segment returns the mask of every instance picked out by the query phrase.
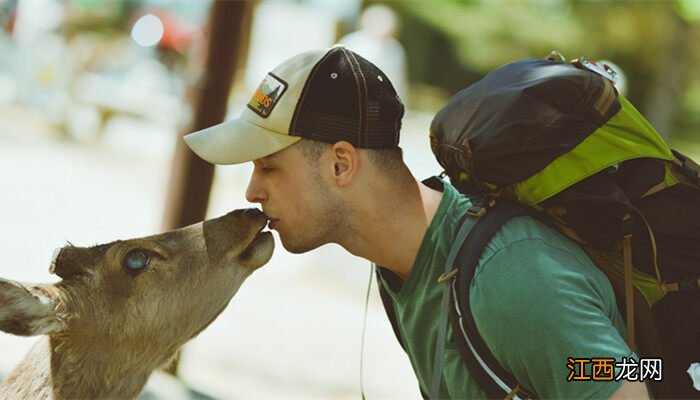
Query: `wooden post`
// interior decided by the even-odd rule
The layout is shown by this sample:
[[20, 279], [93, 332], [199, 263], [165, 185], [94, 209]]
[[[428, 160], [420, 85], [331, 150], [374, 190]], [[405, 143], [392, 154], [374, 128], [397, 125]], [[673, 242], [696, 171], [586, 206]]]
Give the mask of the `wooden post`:
[[[206, 49], [204, 67], [198, 81], [187, 89], [192, 98], [193, 115], [191, 122], [177, 136], [163, 222], [163, 230], [169, 230], [189, 225], [203, 220], [206, 214], [214, 173], [214, 166], [197, 157], [186, 145], [182, 137], [189, 133], [209, 127], [222, 122], [225, 117], [228, 99], [236, 68], [241, 60], [246, 58], [240, 50], [248, 48], [246, 41], [250, 38], [250, 22], [254, 2], [214, 0], [211, 5], [208, 21], [209, 34]], [[180, 354], [179, 350], [172, 362], [165, 368], [166, 372], [176, 376], [178, 372]]]
[[240, 50], [248, 46], [242, 43], [250, 35], [242, 29], [250, 29], [249, 19], [251, 15], [252, 2], [244, 1], [213, 0], [208, 18], [209, 38], [206, 48], [204, 68], [198, 81], [194, 86], [189, 88], [193, 99], [193, 116], [190, 124], [178, 134], [163, 223], [163, 229], [168, 230], [189, 225], [203, 220], [207, 209], [214, 171], [214, 167], [197, 156], [188, 148], [182, 138], [186, 134], [215, 125], [223, 121], [226, 113], [228, 99], [236, 67], [242, 55]]

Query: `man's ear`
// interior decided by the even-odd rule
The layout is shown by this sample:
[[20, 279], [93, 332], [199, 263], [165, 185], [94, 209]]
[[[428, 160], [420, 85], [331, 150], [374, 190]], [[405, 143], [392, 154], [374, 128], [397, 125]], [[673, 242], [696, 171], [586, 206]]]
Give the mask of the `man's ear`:
[[57, 300], [49, 291], [17, 282], [8, 280], [0, 279], [0, 330], [9, 333], [22, 336], [32, 336], [46, 334], [59, 331], [64, 327], [56, 311]]
[[332, 145], [330, 154], [331, 154], [333, 169], [333, 173], [332, 177], [338, 186], [346, 186], [351, 183], [357, 173], [358, 167], [359, 155], [357, 149], [349, 143], [344, 141], [340, 141]]

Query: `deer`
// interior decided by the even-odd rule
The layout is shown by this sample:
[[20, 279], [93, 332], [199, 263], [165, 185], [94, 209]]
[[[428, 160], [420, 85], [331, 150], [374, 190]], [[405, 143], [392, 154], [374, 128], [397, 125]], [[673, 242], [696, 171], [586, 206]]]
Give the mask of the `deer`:
[[32, 284], [0, 279], [0, 331], [21, 336], [41, 336], [0, 387], [0, 399], [132, 399], [139, 395], [153, 371], [169, 362], [180, 347], [210, 325], [225, 308], [246, 278], [254, 271], [269, 261], [274, 249], [274, 241], [269, 231], [264, 231], [268, 218], [258, 209], [240, 209], [220, 217], [156, 235], [88, 247], [77, 247], [69, 244], [55, 251], [49, 270], [61, 278], [57, 283]]

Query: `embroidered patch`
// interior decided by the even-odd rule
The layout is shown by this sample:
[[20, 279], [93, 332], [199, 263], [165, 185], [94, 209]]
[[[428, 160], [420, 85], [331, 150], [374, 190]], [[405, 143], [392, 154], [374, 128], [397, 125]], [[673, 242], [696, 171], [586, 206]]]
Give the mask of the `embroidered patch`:
[[271, 73], [268, 73], [252, 96], [247, 105], [249, 109], [250, 109], [263, 118], [267, 118], [270, 114], [277, 103], [288, 87], [287, 83], [282, 80]]

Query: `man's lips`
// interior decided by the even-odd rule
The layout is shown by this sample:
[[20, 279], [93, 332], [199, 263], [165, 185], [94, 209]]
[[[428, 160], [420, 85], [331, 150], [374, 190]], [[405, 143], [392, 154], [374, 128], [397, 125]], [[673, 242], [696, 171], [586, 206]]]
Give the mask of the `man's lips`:
[[275, 229], [275, 227], [277, 224], [279, 220], [279, 219], [272, 217], [267, 214], [263, 212], [268, 221], [268, 228], [271, 229]]

